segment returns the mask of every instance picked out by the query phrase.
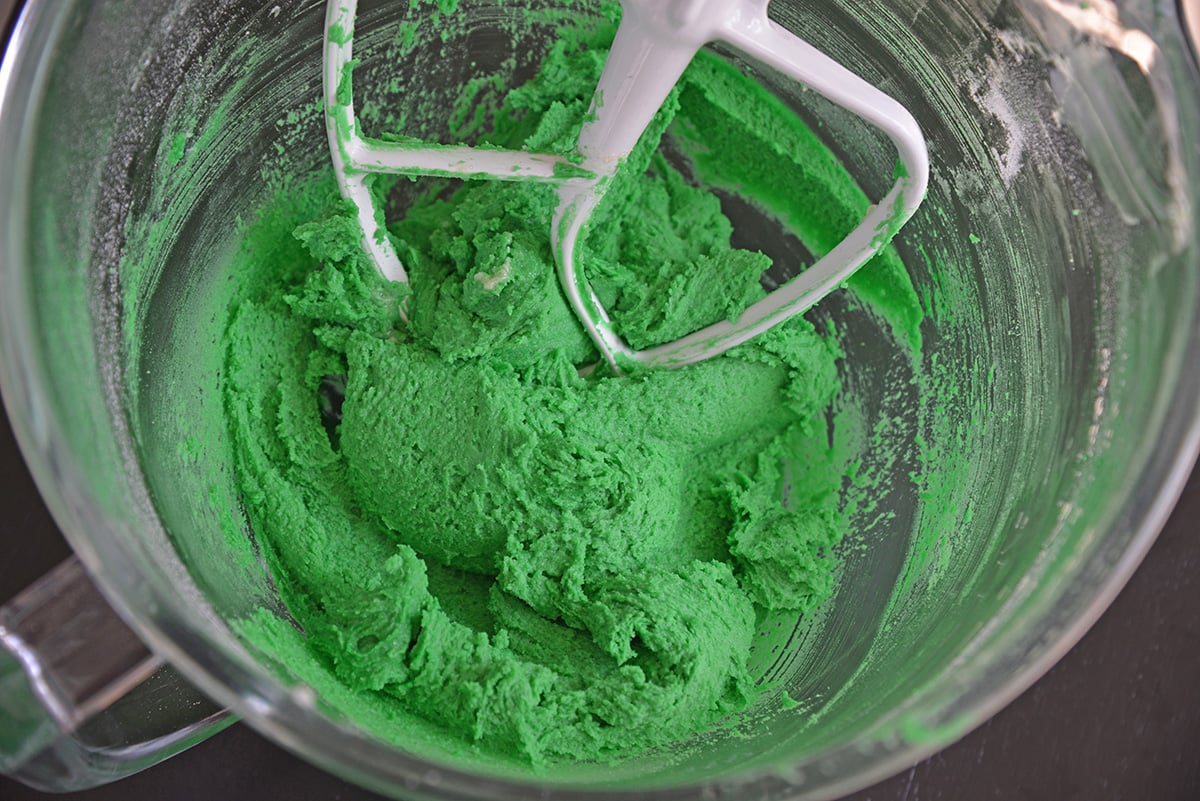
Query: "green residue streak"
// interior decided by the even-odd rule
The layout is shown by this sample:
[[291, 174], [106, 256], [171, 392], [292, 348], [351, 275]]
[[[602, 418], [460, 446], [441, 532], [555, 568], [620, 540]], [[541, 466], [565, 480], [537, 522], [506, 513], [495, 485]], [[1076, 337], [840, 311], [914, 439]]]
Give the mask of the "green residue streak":
[[179, 163], [183, 158], [185, 154], [188, 141], [188, 134], [184, 133], [179, 133], [172, 140], [170, 149], [167, 155], [167, 163], [173, 166]]
[[[387, 721], [407, 713], [483, 753], [540, 767], [579, 760], [615, 760], [678, 740], [745, 709], [761, 694], [747, 665], [757, 622], [773, 611], [805, 615], [831, 595], [843, 529], [824, 416], [839, 390], [836, 344], [798, 317], [721, 357], [688, 368], [623, 377], [578, 375], [598, 357], [557, 286], [548, 232], [557, 197], [549, 185], [473, 181], [447, 196], [432, 187], [391, 230], [412, 280], [407, 324], [397, 317], [401, 289], [380, 279], [362, 255], [358, 224], [324, 177], [289, 191], [250, 228], [232, 271], [241, 283], [227, 327], [224, 398], [243, 502], [288, 610], [304, 634], [269, 610], [237, 624], [255, 646], [283, 656], [325, 698], [341, 699], [361, 723], [389, 740], [405, 739]], [[709, 56], [694, 64], [615, 179], [592, 223], [580, 258], [624, 337], [638, 348], [666, 342], [719, 319], [733, 319], [760, 297], [767, 256], [730, 246], [731, 226], [714, 194], [692, 186], [657, 150], [662, 136], [674, 136], [697, 176], [750, 197], [786, 221], [815, 253], [829, 248], [860, 220], [867, 202], [848, 175], [792, 113], [761, 88]], [[487, 144], [564, 152], [572, 148], [604, 55], [564, 38], [532, 81], [510, 94]], [[895, 328], [912, 348], [919, 344], [920, 307], [905, 305], [912, 291], [894, 254], [884, 252], [854, 284], [862, 296], [900, 310]]]
[[561, 179], [582, 178], [589, 178], [594, 177], [591, 171], [570, 163], [564, 162], [560, 162], [555, 164], [553, 172], [554, 176]]

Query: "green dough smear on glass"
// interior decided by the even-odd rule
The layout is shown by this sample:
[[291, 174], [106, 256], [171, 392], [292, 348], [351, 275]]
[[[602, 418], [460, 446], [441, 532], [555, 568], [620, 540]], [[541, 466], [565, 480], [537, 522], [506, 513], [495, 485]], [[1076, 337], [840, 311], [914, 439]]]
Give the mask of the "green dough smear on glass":
[[[805, 453], [828, 446], [827, 411], [839, 390], [837, 343], [804, 319], [796, 318], [721, 357], [678, 370], [580, 377], [598, 357], [558, 288], [548, 233], [556, 192], [545, 185], [437, 181], [376, 188], [407, 191], [412, 201], [391, 232], [411, 278], [411, 297], [376, 275], [361, 252], [358, 227], [327, 176], [316, 176], [250, 225], [235, 266], [241, 287], [227, 327], [224, 396], [243, 504], [291, 619], [267, 610], [237, 625], [249, 642], [313, 661], [305, 677], [322, 692], [351, 698], [377, 722], [413, 714], [467, 749], [539, 767], [583, 760], [612, 761], [671, 744], [747, 709], [764, 690], [747, 667], [757, 624], [770, 612], [809, 613], [831, 594], [842, 531], [836, 481], [808, 481], [801, 473], [822, 462]], [[738, 312], [760, 297], [769, 257], [730, 245], [733, 228], [712, 188], [745, 198], [781, 220], [814, 254], [826, 251], [860, 218], [867, 201], [822, 143], [780, 101], [712, 55], [697, 59], [609, 190], [580, 254], [599, 295], [635, 348], [665, 342]], [[567, 150], [572, 146], [604, 56], [596, 47], [564, 38], [532, 80], [510, 92], [485, 139], [499, 146]], [[894, 255], [887, 251], [864, 268], [863, 297], [906, 285]]]

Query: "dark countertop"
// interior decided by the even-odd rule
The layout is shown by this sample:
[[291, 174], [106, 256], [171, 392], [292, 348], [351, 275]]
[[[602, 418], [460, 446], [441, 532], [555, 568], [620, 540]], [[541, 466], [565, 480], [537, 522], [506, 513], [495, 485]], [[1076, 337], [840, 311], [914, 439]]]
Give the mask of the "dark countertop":
[[[1006, 799], [1029, 801], [1119, 800], [1144, 801], [1196, 801], [1200, 796], [1200, 470], [1194, 473], [1175, 512], [1133, 579], [1097, 624], [1061, 662], [1015, 702], [957, 744], [892, 779], [849, 797], [853, 801], [918, 801]], [[301, 762], [240, 724], [183, 754], [115, 785], [58, 797], [78, 801], [191, 801], [261, 799], [366, 801], [378, 798]], [[0, 435], [0, 504], [7, 522], [0, 543], [0, 602], [7, 599], [70, 553], [41, 502], [16, 449], [6, 420]], [[31, 801], [52, 798], [0, 777], [0, 801]], [[0, 20], [6, 19], [17, 0], [0, 0]]]

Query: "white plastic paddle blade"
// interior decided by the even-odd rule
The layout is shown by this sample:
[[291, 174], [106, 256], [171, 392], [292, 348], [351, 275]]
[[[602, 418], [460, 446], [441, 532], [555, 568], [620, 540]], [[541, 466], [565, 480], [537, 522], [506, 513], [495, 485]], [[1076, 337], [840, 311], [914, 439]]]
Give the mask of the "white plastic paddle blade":
[[927, 188], [929, 161], [923, 136], [913, 116], [896, 101], [767, 18], [767, 0], [622, 0], [623, 16], [597, 92], [598, 107], [579, 137], [585, 165], [598, 172], [611, 171], [629, 152], [698, 49], [706, 43], [719, 40], [812, 89], [883, 131], [895, 145], [902, 168], [892, 189], [837, 246], [802, 273], [743, 311], [736, 322], [719, 321], [676, 341], [642, 351], [632, 350], [620, 337], [575, 260], [579, 236], [602, 196], [605, 182], [563, 188], [553, 230], [561, 283], [576, 313], [611, 366], [619, 371], [633, 365], [680, 366], [716, 356], [793, 316], [808, 310], [840, 285], [890, 241], [921, 204]]
[[363, 235], [364, 250], [382, 275], [392, 281], [407, 283], [407, 275], [385, 231], [382, 212], [377, 207], [367, 185], [367, 177], [373, 173], [403, 174], [516, 181], [529, 180], [566, 184], [583, 180], [580, 168], [561, 156], [468, 147], [453, 147], [414, 142], [388, 142], [364, 137], [359, 133], [351, 82], [354, 29], [358, 0], [329, 0], [325, 19], [323, 88], [326, 126], [333, 166], [341, 194], [355, 205]]
[[[594, 96], [592, 112], [577, 142], [583, 170], [560, 155], [376, 141], [359, 135], [349, 77], [357, 0], [329, 0], [326, 20], [324, 88], [327, 127], [333, 163], [341, 193], [357, 206], [365, 250], [382, 275], [394, 281], [408, 281], [365, 180], [372, 172], [550, 182], [559, 185], [560, 202], [550, 229], [561, 284], [576, 314], [607, 361], [617, 371], [639, 365], [680, 366], [716, 356], [818, 303], [885, 246], [916, 210], [926, 193], [929, 165], [925, 141], [912, 115], [893, 99], [767, 18], [768, 0], [622, 0], [623, 16]], [[806, 270], [743, 312], [736, 322], [719, 321], [676, 341], [642, 351], [632, 350], [618, 334], [575, 259], [580, 236], [608, 184], [698, 50], [711, 41], [721, 41], [810, 88], [883, 131], [895, 145], [902, 170], [892, 189], [837, 246]]]

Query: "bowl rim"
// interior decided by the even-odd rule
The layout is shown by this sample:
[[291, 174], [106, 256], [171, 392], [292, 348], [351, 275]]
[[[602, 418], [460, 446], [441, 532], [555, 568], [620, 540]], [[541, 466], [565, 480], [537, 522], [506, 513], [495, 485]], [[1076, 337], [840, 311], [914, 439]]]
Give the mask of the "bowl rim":
[[1186, 365], [1200, 364], [1200, 286], [1193, 304], [1193, 323], [1181, 356], [1179, 382], [1164, 413], [1161, 442], [1172, 443], [1167, 456], [1156, 461], [1129, 490], [1116, 518], [1128, 525], [1120, 555], [1104, 581], [1073, 609], [1056, 639], [1004, 680], [981, 689], [988, 664], [962, 666], [975, 680], [934, 691], [970, 697], [969, 712], [956, 725], [924, 741], [889, 735], [898, 731], [906, 710], [897, 710], [878, 723], [879, 738], [863, 769], [837, 781], [810, 788], [795, 785], [813, 768], [864, 760], [861, 745], [836, 745], [795, 766], [795, 776], [762, 770], [730, 776], [726, 782], [659, 786], [648, 790], [580, 789], [473, 773], [398, 752], [319, 713], [304, 694], [287, 688], [242, 652], [212, 638], [211, 631], [190, 617], [170, 583], [138, 570], [141, 559], [116, 533], [103, 531], [81, 509], [97, 506], [86, 482], [62, 445], [62, 426], [43, 401], [50, 384], [32, 354], [35, 340], [31, 320], [9, 299], [19, 297], [22, 232], [28, 229], [28, 213], [18, 201], [31, 181], [29, 132], [38, 113], [38, 89], [63, 20], [78, 1], [29, 0], [20, 13], [0, 65], [0, 121], [21, 120], [22, 125], [0, 125], [0, 163], [14, 166], [0, 191], [0, 282], [7, 287], [0, 317], [0, 388], [20, 449], [56, 522], [108, 599], [151, 648], [169, 660], [202, 691], [234, 710], [247, 724], [299, 756], [349, 780], [383, 793], [433, 794], [448, 798], [526, 799], [534, 789], [542, 796], [587, 801], [613, 797], [677, 799], [740, 793], [749, 785], [766, 798], [829, 799], [871, 785], [934, 753], [981, 724], [1035, 682], [1083, 636], [1122, 589], [1151, 546], [1183, 490], [1200, 450], [1200, 371], [1187, 371]]

